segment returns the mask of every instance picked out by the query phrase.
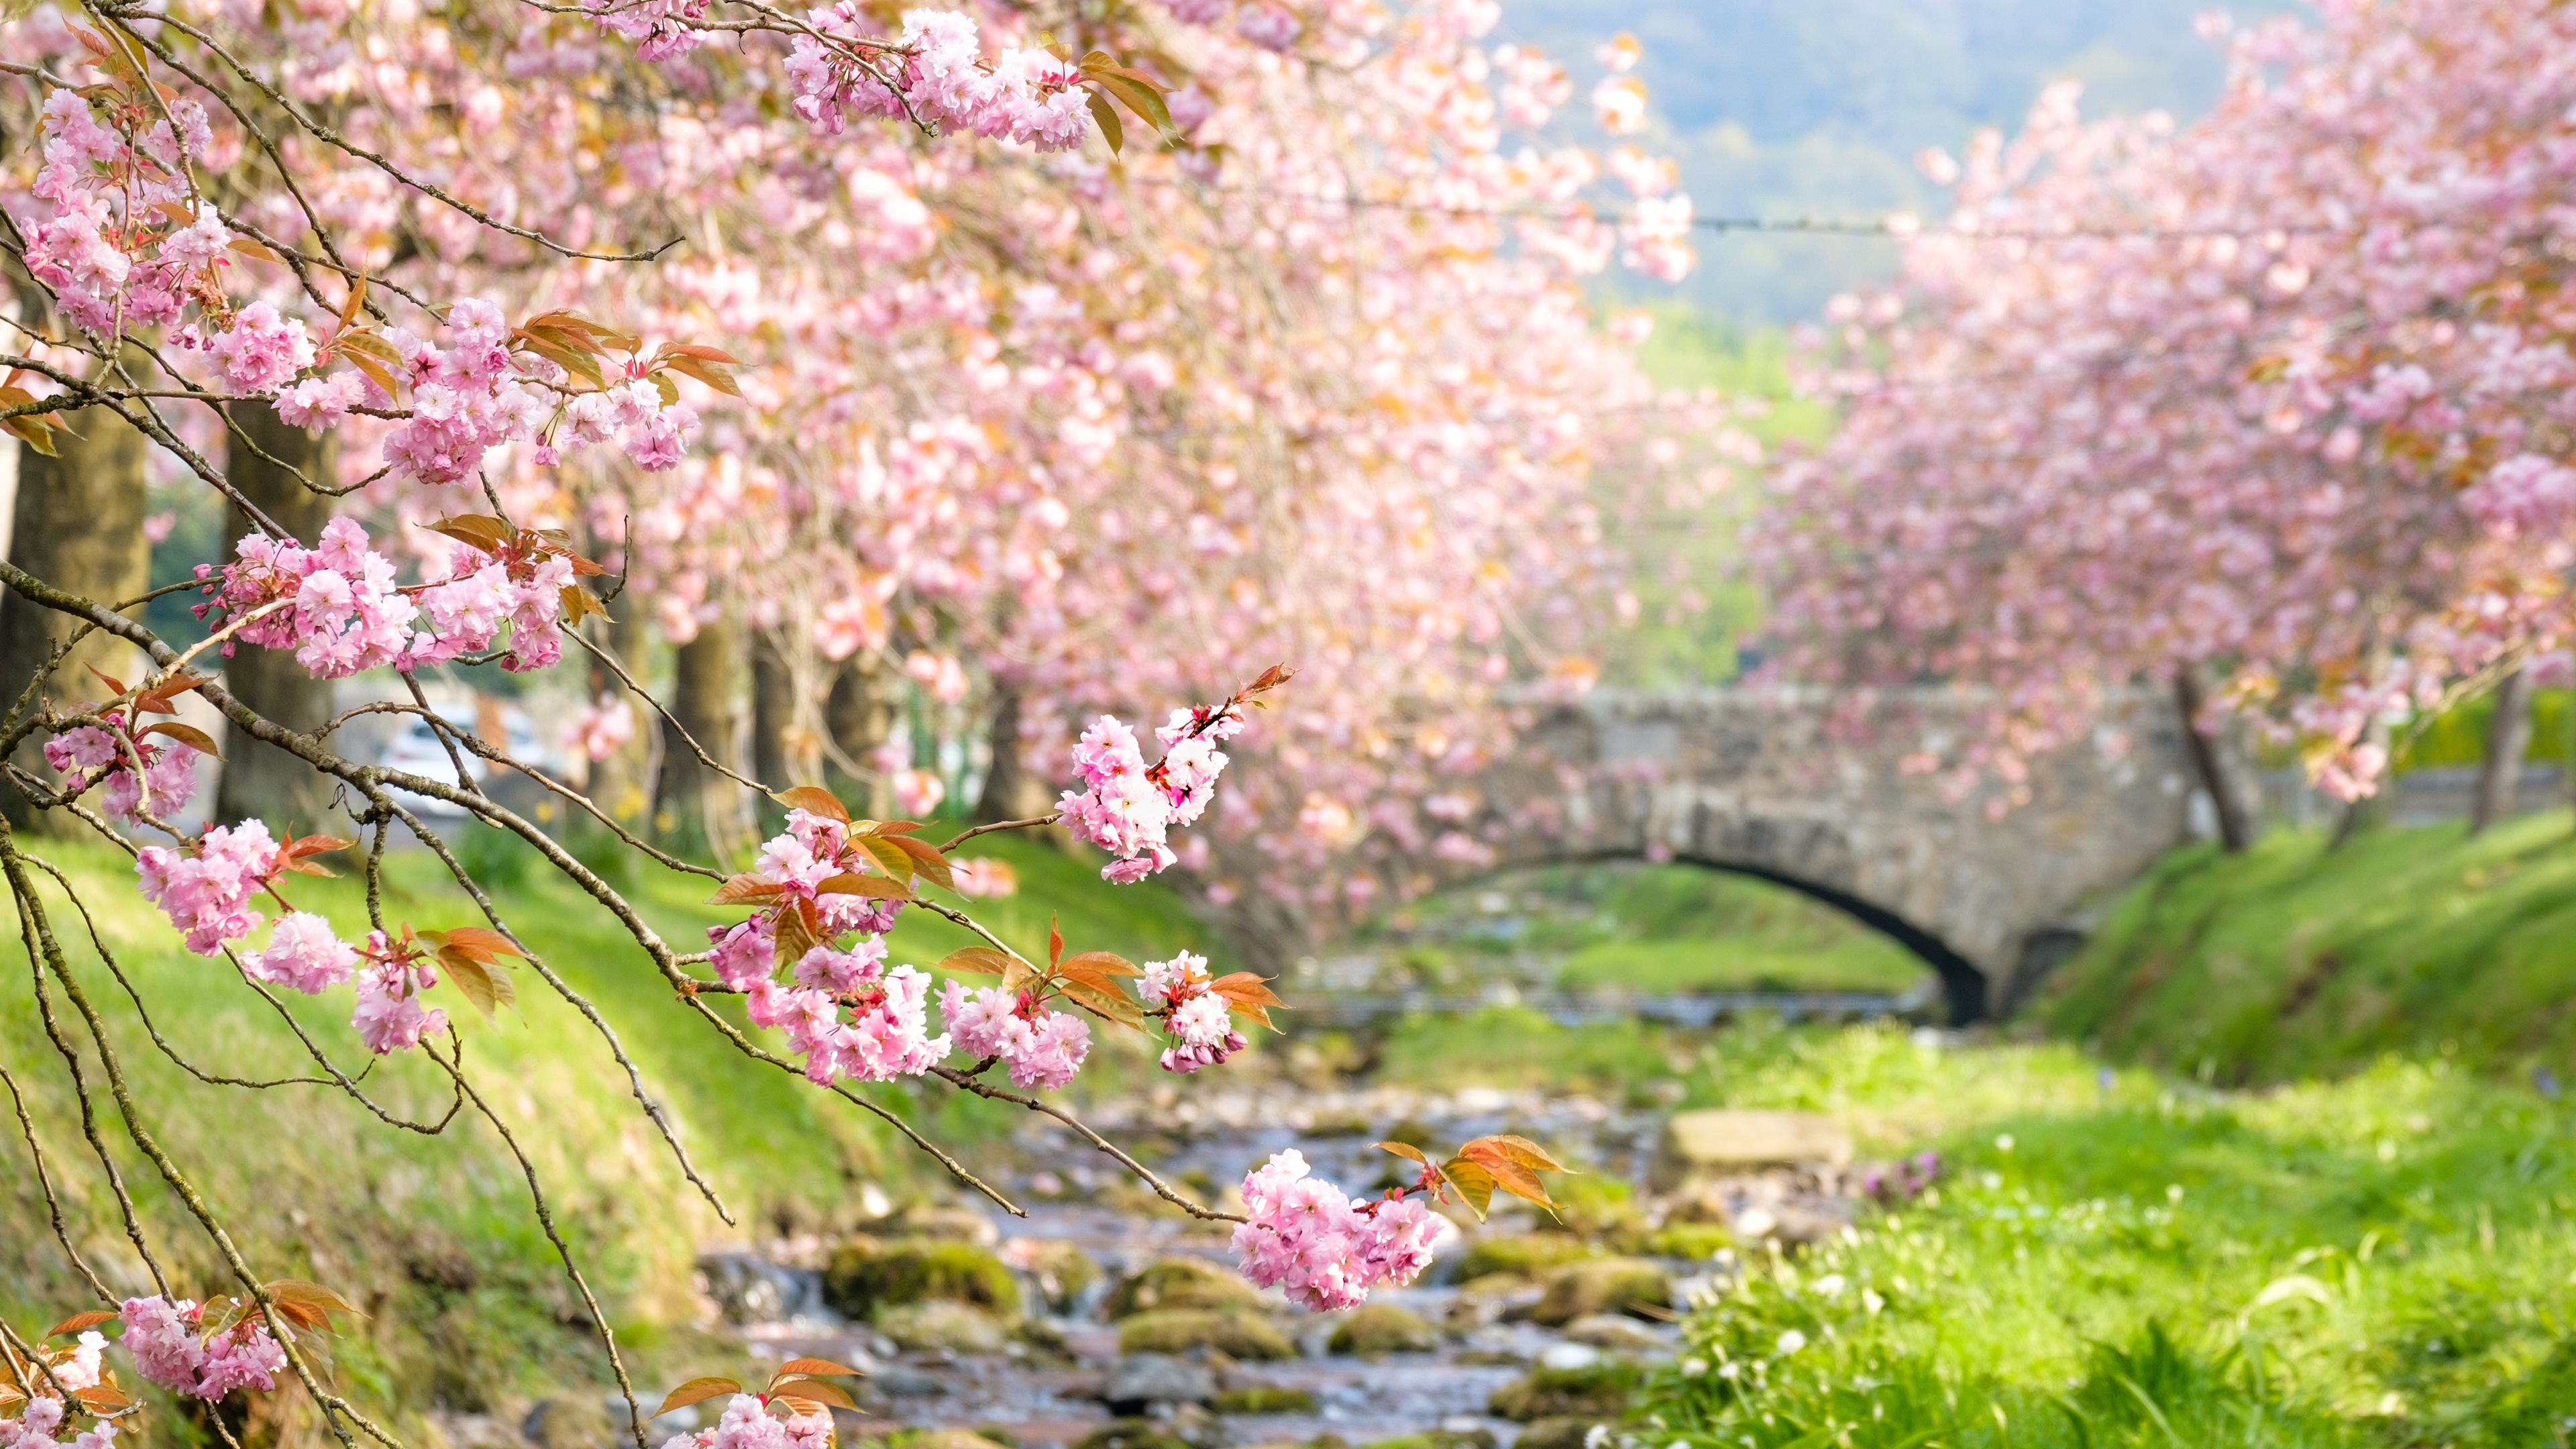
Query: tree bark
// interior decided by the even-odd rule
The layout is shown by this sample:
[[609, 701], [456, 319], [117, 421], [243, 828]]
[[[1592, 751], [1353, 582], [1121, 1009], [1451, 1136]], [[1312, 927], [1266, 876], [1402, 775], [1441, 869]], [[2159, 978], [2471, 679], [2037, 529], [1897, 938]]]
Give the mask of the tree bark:
[[995, 693], [988, 736], [990, 759], [982, 788], [972, 817], [977, 824], [1033, 817], [1047, 812], [1045, 781], [1027, 769], [1021, 754], [1021, 698], [1016, 688], [998, 686]]
[[[630, 828], [653, 817], [655, 774], [653, 767], [656, 737], [662, 728], [659, 716], [645, 700], [636, 696], [604, 664], [591, 660], [589, 678], [592, 699], [623, 702], [631, 712], [635, 727], [627, 745], [590, 765], [586, 793], [604, 811]], [[592, 638], [640, 681], [645, 677], [650, 634], [642, 599], [626, 593], [610, 604], [610, 620], [586, 623]]]
[[2206, 697], [2206, 687], [2198, 665], [2185, 662], [2175, 673], [2176, 702], [2189, 755], [2213, 806], [2222, 850], [2231, 854], [2245, 851], [2254, 839], [2253, 813], [2227, 756], [2226, 742], [2202, 731], [2197, 719]]
[[[742, 626], [729, 609], [717, 619], [703, 624], [694, 639], [679, 647], [671, 716], [717, 761], [739, 769], [736, 716], [744, 685]], [[750, 831], [740, 787], [700, 762], [690, 743], [666, 722], [656, 806], [656, 827], [678, 841], [701, 840], [721, 854], [747, 842]]]
[[[50, 458], [21, 447], [19, 484], [11, 513], [11, 562], [50, 584], [107, 604], [132, 599], [148, 588], [149, 546], [144, 536], [146, 439], [130, 425], [102, 408], [71, 413], [69, 428], [54, 433], [60, 456]], [[79, 631], [68, 617], [13, 596], [0, 605], [0, 709], [17, 700], [59, 644]], [[44, 684], [45, 697], [62, 704], [102, 700], [111, 692], [89, 672], [93, 667], [131, 686], [149, 666], [135, 646], [95, 631], [66, 655]], [[0, 793], [9, 820], [23, 828], [52, 829], [13, 788]], [[33, 739], [19, 753], [18, 763], [40, 778], [52, 778]]]
[[[2339, 851], [2365, 830], [2373, 829], [2385, 822], [2389, 813], [2391, 795], [2398, 786], [2393, 766], [2382, 774], [2377, 790], [2370, 795], [2349, 802], [2328, 845], [2328, 853]], [[2384, 716], [2375, 714], [2364, 728], [2363, 742], [2378, 747], [2384, 754], [2390, 745], [2391, 729]]]
[[[315, 545], [332, 515], [334, 500], [307, 487], [296, 475], [328, 484], [335, 450], [332, 434], [317, 434], [285, 424], [268, 404], [239, 404], [231, 408], [227, 474], [244, 497], [306, 546]], [[279, 838], [321, 830], [333, 807], [329, 780], [280, 747], [238, 736], [228, 741], [217, 794], [216, 819], [228, 822], [254, 817], [264, 819]], [[315, 679], [290, 653], [243, 645], [222, 665], [227, 688], [253, 710], [286, 727], [304, 733], [325, 724], [333, 707], [331, 683]], [[236, 507], [228, 512], [228, 540], [253, 532], [251, 520]]]
[[2532, 734], [2532, 689], [2528, 674], [2519, 667], [2504, 677], [2495, 691], [2485, 753], [2469, 826], [2469, 835], [2476, 835], [2512, 814], [2519, 776]]
[[[881, 653], [866, 650], [852, 657], [835, 678], [824, 704], [824, 724], [839, 755], [861, 769], [873, 771], [872, 753], [891, 736], [894, 695]], [[881, 818], [892, 813], [890, 791], [882, 781], [871, 784], [863, 777], [846, 777], [834, 782], [835, 791], [855, 800], [863, 796], [869, 801], [867, 814]]]
[[754, 777], [775, 789], [816, 782], [804, 777], [807, 772], [794, 745], [796, 702], [792, 669], [767, 630], [753, 630], [751, 644], [752, 736], [751, 755]]

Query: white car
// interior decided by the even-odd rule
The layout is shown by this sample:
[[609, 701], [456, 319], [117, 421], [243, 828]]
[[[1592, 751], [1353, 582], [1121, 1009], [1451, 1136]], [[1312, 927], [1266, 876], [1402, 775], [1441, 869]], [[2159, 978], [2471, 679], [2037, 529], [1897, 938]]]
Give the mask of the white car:
[[[403, 729], [385, 747], [377, 761], [385, 767], [444, 784], [457, 784], [456, 764], [445, 743], [427, 719], [411, 715]], [[543, 768], [548, 762], [534, 730], [524, 711], [512, 707], [503, 711], [504, 740], [497, 742], [512, 758]], [[405, 807], [424, 817], [459, 819], [468, 813], [461, 807], [445, 800], [397, 790]], [[491, 773], [491, 763], [458, 745], [455, 757], [463, 759], [468, 779], [479, 786]], [[442, 718], [460, 730], [472, 732], [474, 721], [443, 714]]]

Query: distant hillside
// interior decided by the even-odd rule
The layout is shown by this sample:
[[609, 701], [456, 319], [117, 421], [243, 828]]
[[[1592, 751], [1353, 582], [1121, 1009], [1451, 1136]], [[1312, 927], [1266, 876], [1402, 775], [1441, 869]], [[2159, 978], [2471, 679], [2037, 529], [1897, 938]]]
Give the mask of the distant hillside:
[[[1592, 50], [1619, 29], [1634, 31], [1646, 46], [1640, 72], [1652, 89], [1658, 130], [1647, 139], [1681, 159], [1686, 187], [1703, 214], [1790, 216], [1807, 213], [1870, 216], [1897, 208], [1936, 209], [1941, 194], [1918, 175], [1910, 159], [1927, 146], [1957, 147], [1979, 126], [2014, 128], [2043, 84], [2068, 76], [2085, 81], [2088, 114], [2164, 109], [2189, 119], [2214, 102], [2225, 74], [2221, 48], [2197, 37], [2191, 20], [2210, 0], [1584, 0], [1505, 0], [1502, 36], [1538, 43], [1566, 64], [1584, 95], [1601, 73]], [[1871, 239], [1704, 236], [1699, 273], [1674, 290], [1700, 306], [1747, 323], [1778, 323], [1809, 316], [1830, 294], [1893, 270], [1893, 247]], [[2234, 6], [2241, 16], [2293, 8], [2281, 0]]]

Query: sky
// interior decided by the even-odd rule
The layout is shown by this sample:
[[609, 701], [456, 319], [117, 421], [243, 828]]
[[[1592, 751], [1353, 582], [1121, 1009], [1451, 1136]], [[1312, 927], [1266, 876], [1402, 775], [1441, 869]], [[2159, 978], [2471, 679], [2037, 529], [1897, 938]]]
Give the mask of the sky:
[[[2221, 48], [2194, 33], [2193, 19], [2211, 0], [1505, 0], [1499, 38], [1538, 43], [1568, 68], [1581, 99], [1602, 72], [1592, 51], [1618, 30], [1636, 33], [1646, 50], [1639, 72], [1651, 87], [1655, 121], [1640, 142], [1681, 162], [1684, 185], [1702, 215], [1876, 217], [1894, 209], [1938, 213], [1942, 194], [1919, 174], [1911, 158], [1927, 147], [1959, 148], [1979, 126], [2015, 127], [2043, 85], [2065, 77], [2083, 81], [2087, 115], [2164, 109], [2188, 121], [2215, 102], [2225, 73]], [[1757, 326], [1809, 318], [1837, 291], [1893, 273], [1891, 245], [1868, 238], [1715, 235], [1702, 232], [1698, 273], [1670, 291], [1731, 322]], [[2271, 0], [2235, 9], [2240, 17], [2291, 8]], [[1639, 298], [1658, 295], [1650, 283], [1622, 286]]]

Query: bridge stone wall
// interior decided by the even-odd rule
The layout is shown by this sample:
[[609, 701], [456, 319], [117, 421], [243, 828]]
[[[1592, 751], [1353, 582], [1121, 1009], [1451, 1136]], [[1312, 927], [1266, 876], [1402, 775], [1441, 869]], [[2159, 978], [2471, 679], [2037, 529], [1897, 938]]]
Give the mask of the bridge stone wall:
[[[1460, 829], [1492, 847], [1484, 859], [1459, 850], [1408, 852], [1402, 866], [1413, 885], [1458, 884], [1511, 867], [1625, 858], [1683, 861], [1772, 880], [1838, 906], [1914, 950], [1940, 973], [1954, 1021], [2008, 1013], [2036, 980], [2083, 941], [2088, 913], [2192, 834], [2194, 780], [2175, 713], [2165, 701], [2144, 694], [2119, 702], [2091, 741], [2047, 755], [2030, 766], [2026, 801], [1998, 815], [1984, 809], [1984, 793], [1954, 800], [1943, 775], [1907, 769], [1909, 755], [1948, 755], [1979, 738], [1984, 698], [1940, 689], [1882, 692], [1863, 709], [1819, 691], [1724, 688], [1683, 691], [1594, 691], [1577, 704], [1526, 704], [1519, 749], [1476, 774], [1458, 796], [1473, 803]], [[1253, 963], [1276, 969], [1313, 944], [1315, 921], [1252, 897], [1219, 912]]]
[[2081, 939], [2081, 914], [2189, 837], [2193, 779], [2176, 716], [2161, 700], [2129, 699], [2091, 741], [2038, 759], [2024, 781], [2029, 799], [2001, 815], [1946, 794], [1947, 776], [1904, 767], [1920, 751], [1942, 754], [1974, 738], [1983, 699], [1934, 689], [1883, 694], [1858, 711], [1816, 691], [1721, 688], [1681, 692], [1594, 691], [1579, 703], [1544, 709], [1523, 736], [1523, 750], [1480, 780], [1495, 868], [1598, 858], [1670, 858], [1772, 879], [1841, 906], [1916, 950], [1941, 971], [1955, 1018], [1974, 1019], [2003, 1009]]

